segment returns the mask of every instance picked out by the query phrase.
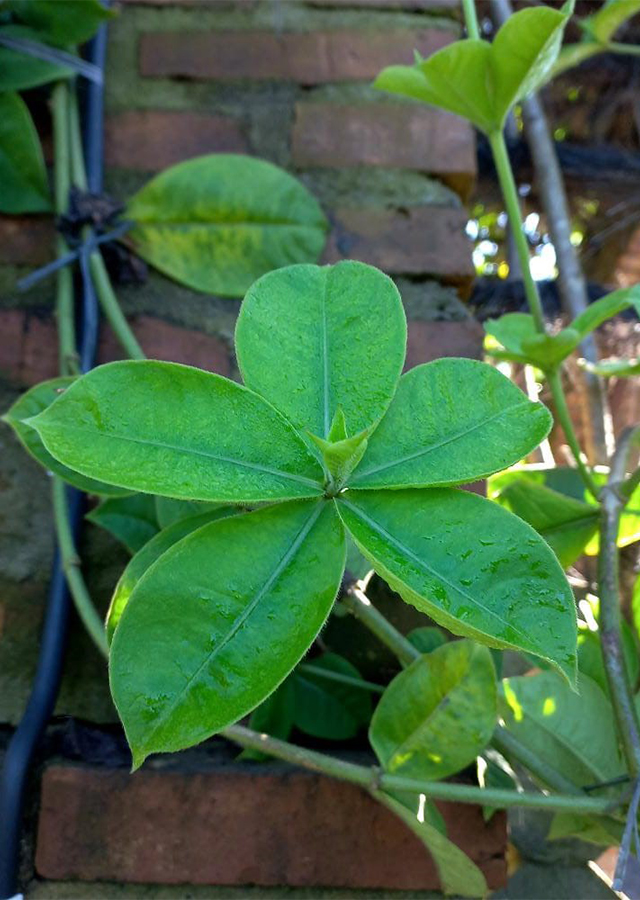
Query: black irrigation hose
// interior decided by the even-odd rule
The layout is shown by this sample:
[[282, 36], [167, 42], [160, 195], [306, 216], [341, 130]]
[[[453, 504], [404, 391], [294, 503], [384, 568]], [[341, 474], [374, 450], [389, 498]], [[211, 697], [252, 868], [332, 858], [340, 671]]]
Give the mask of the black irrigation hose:
[[[24, 803], [32, 762], [44, 731], [53, 713], [62, 675], [71, 600], [61, 563], [60, 554], [56, 549], [41, 637], [39, 659], [30, 697], [24, 715], [8, 745], [0, 778], [0, 900], [21, 897], [18, 890], [20, 851]], [[103, 164], [103, 131], [102, 126], [103, 92], [101, 85], [90, 81], [83, 96], [84, 144], [89, 191], [99, 192], [102, 186]], [[87, 371], [94, 363], [98, 332], [98, 308], [93, 284], [83, 266], [79, 352], [82, 371]], [[72, 532], [77, 539], [83, 518], [84, 496], [74, 489], [67, 489], [67, 496]], [[88, 46], [87, 58], [103, 70], [106, 47], [106, 26], [102, 26]]]

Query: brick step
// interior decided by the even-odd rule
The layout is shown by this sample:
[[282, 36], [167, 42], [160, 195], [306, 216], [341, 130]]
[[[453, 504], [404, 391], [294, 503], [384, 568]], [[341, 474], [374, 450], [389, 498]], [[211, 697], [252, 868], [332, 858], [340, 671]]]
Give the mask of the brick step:
[[[180, 754], [180, 763], [160, 756], [132, 776], [126, 770], [82, 764], [49, 764], [43, 775], [36, 853], [36, 870], [40, 877], [58, 880], [72, 879], [143, 883], [358, 888], [422, 890], [439, 888], [436, 867], [421, 843], [407, 827], [360, 788], [278, 763], [189, 763], [189, 754]], [[492, 890], [505, 884], [506, 817], [501, 811], [485, 824], [480, 807], [439, 802], [451, 838], [480, 866]]]

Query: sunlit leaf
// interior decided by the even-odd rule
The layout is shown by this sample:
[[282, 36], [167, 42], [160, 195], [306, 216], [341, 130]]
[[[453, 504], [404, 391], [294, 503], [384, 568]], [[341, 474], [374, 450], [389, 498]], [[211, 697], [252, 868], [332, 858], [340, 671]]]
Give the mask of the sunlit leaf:
[[51, 207], [49, 190], [40, 141], [30, 114], [24, 101], [15, 92], [0, 93], [0, 183], [2, 187], [0, 194], [0, 213], [28, 213], [49, 211]]
[[111, 646], [110, 675], [113, 698], [124, 725], [136, 768], [152, 752], [179, 750], [199, 742], [247, 714], [273, 692], [303, 656], [321, 628], [334, 601], [344, 569], [344, 534], [332, 502], [301, 501], [276, 505], [250, 513], [216, 521], [188, 535], [163, 554], [138, 582], [119, 621]]
[[322, 494], [323, 470], [290, 425], [258, 395], [218, 375], [182, 365], [153, 361], [114, 362], [97, 368], [77, 380], [49, 408], [28, 423], [35, 427], [49, 452], [70, 468], [126, 488], [185, 499], [242, 502], [315, 496]]
[[53, 457], [45, 447], [37, 431], [24, 422], [46, 409], [76, 380], [72, 377], [62, 377], [42, 382], [30, 389], [18, 398], [2, 419], [13, 428], [17, 436], [29, 454], [46, 469], [78, 489], [90, 494], [110, 496], [120, 496], [129, 493], [124, 489], [84, 476], [65, 466]]
[[[598, 509], [598, 504], [586, 487], [577, 469], [568, 467], [550, 467], [539, 464], [514, 467], [490, 477], [487, 486], [488, 496], [494, 499], [512, 483], [524, 480], [528, 482], [543, 485], [566, 496], [571, 497], [593, 507], [595, 514]], [[618, 546], [623, 547], [640, 540], [640, 487], [635, 490], [621, 513], [618, 537]], [[597, 530], [584, 549], [586, 555], [593, 556], [598, 553], [599, 535]], [[597, 469], [592, 472], [592, 478], [599, 487], [604, 486], [607, 480], [607, 470]]]
[[583, 502], [551, 490], [543, 485], [523, 479], [510, 482], [501, 492], [494, 494], [493, 499], [501, 505], [529, 523], [545, 540], [555, 552], [564, 569], [573, 564], [584, 551], [589, 542], [597, 532], [599, 519], [597, 508]]
[[107, 640], [111, 641], [116, 627], [133, 590], [140, 579], [152, 564], [179, 540], [201, 527], [211, 522], [236, 513], [235, 507], [219, 507], [219, 508], [193, 516], [181, 519], [157, 533], [136, 552], [124, 570], [116, 586], [106, 617], [106, 626]]
[[241, 297], [256, 279], [272, 270], [295, 263], [316, 262], [325, 242], [327, 222], [316, 200], [299, 181], [281, 169], [265, 161], [239, 155], [215, 154], [195, 158], [175, 165], [155, 177], [130, 199], [124, 214], [136, 224], [126, 237], [139, 255], [166, 275], [197, 290], [227, 297]]
[[455, 42], [413, 66], [394, 66], [384, 69], [375, 81], [377, 88], [421, 100], [462, 116], [487, 133], [499, 131], [511, 107], [519, 100], [538, 89], [548, 79], [560, 49], [563, 31], [573, 6], [570, 2], [560, 11], [546, 7], [522, 10], [511, 16], [498, 32], [492, 44], [480, 40], [470, 39]]
[[258, 281], [249, 291], [242, 305], [236, 330], [236, 348], [238, 361], [245, 383], [276, 406], [299, 430], [327, 438], [335, 415], [340, 408], [349, 435], [355, 435], [372, 425], [382, 416], [395, 392], [405, 356], [406, 322], [399, 293], [391, 280], [377, 269], [359, 262], [347, 261], [328, 267], [302, 265], [271, 273]]
[[551, 414], [542, 404], [530, 402], [520, 389], [494, 368], [476, 361], [463, 359], [442, 359], [413, 368], [402, 377], [396, 394], [383, 420], [370, 438], [367, 452], [348, 482], [356, 488], [389, 488], [454, 484], [474, 481], [506, 467], [525, 456], [545, 438], [552, 424]]
[[573, 682], [576, 664], [576, 613], [573, 595], [555, 555], [531, 527], [502, 508], [470, 492], [447, 489], [391, 491], [347, 491], [336, 501], [341, 517], [363, 553], [371, 560], [375, 570], [407, 601], [453, 633], [470, 637], [490, 646], [525, 650], [552, 662]]
[[489, 742], [496, 724], [496, 676], [489, 649], [471, 641], [462, 640], [448, 643], [419, 658], [393, 680], [383, 694], [374, 714], [369, 731], [370, 741], [385, 771], [410, 777], [438, 780], [453, 774], [468, 766]]
[[499, 694], [499, 708], [506, 727], [542, 761], [547, 763], [576, 785], [582, 787], [609, 780], [623, 773], [624, 768], [619, 750], [613, 713], [610, 703], [597, 685], [582, 673], [578, 680], [578, 692], [573, 691], [555, 672], [547, 671], [535, 675], [504, 679]]

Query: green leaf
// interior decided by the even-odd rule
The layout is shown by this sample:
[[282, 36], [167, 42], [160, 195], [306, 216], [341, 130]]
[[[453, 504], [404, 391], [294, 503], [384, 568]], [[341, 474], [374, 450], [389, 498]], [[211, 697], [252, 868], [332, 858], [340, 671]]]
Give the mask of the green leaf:
[[348, 491], [337, 500], [339, 513], [362, 552], [372, 561], [375, 570], [407, 601], [455, 634], [467, 636], [490, 646], [526, 650], [555, 664], [574, 683], [576, 662], [576, 612], [572, 592], [553, 552], [530, 526], [500, 507], [470, 492], [448, 489], [388, 491]]
[[581, 787], [612, 779], [623, 773], [624, 769], [618, 746], [613, 712], [609, 702], [598, 686], [585, 675], [580, 674], [578, 681], [578, 692], [573, 692], [564, 681], [550, 670], [535, 675], [504, 679], [499, 694], [499, 708], [506, 727], [542, 761], [547, 763], [576, 785]]
[[362, 680], [360, 673], [349, 661], [334, 653], [327, 653], [298, 668], [291, 677], [294, 685], [295, 696], [294, 723], [297, 728], [312, 737], [334, 740], [346, 740], [355, 736], [362, 727], [368, 724], [372, 711], [371, 697], [367, 691], [323, 677], [312, 670], [317, 669], [340, 674], [358, 680]]
[[326, 267], [303, 265], [291, 267], [265, 275], [249, 291], [242, 305], [236, 329], [236, 350], [239, 366], [246, 384], [276, 406], [299, 430], [327, 438], [338, 409], [342, 411], [349, 435], [356, 434], [373, 425], [385, 412], [397, 387], [405, 356], [406, 322], [400, 296], [392, 280], [373, 267], [353, 260]]
[[356, 488], [389, 488], [454, 484], [474, 481], [518, 461], [538, 445], [550, 431], [552, 417], [544, 406], [529, 401], [520, 389], [494, 368], [478, 361], [462, 359], [441, 359], [413, 368], [402, 377], [396, 394], [386, 415], [369, 440], [367, 452], [349, 482]]
[[636, 579], [634, 583], [631, 606], [633, 621], [636, 631], [636, 635], [640, 636], [640, 574]]
[[374, 81], [374, 88], [422, 101], [447, 110], [468, 120], [485, 132], [491, 131], [495, 122], [494, 101], [491, 77], [487, 77], [492, 68], [491, 57], [491, 46], [488, 42], [468, 39], [457, 41], [437, 52], [425, 60], [412, 66], [396, 65], [384, 68]]
[[586, 310], [573, 320], [570, 327], [578, 332], [581, 339], [593, 331], [607, 320], [632, 307], [640, 316], [640, 285], [635, 285], [629, 288], [624, 288], [611, 293], [590, 304]]
[[163, 554], [138, 582], [122, 615], [111, 646], [110, 677], [113, 697], [132, 749], [135, 769], [152, 752], [179, 750], [199, 742], [249, 713], [275, 689], [303, 656], [321, 628], [334, 601], [344, 569], [345, 538], [333, 505], [320, 500], [280, 504], [213, 522], [188, 535]]
[[385, 771], [403, 776], [436, 780], [445, 778], [468, 766], [486, 746], [493, 733], [497, 719], [495, 671], [489, 649], [471, 641], [462, 640], [448, 643], [415, 661], [389, 684], [374, 713], [369, 732], [370, 741]]
[[583, 554], [587, 545], [598, 530], [599, 515], [596, 507], [559, 493], [539, 484], [523, 479], [511, 483], [493, 497], [495, 501], [527, 522], [542, 536], [555, 552], [563, 568], [569, 567]]
[[102, 23], [114, 17], [117, 13], [108, 9], [98, 0], [42, 0], [10, 0], [4, 6], [26, 25], [37, 31], [42, 41], [63, 47], [84, 43], [92, 37]]
[[154, 497], [146, 494], [133, 494], [123, 497], [109, 498], [102, 501], [100, 505], [87, 514], [86, 518], [94, 524], [104, 528], [123, 544], [132, 554], [136, 553], [156, 535], [159, 529], [156, 517]]
[[640, 11], [640, 0], [609, 0], [599, 8], [597, 12], [585, 18], [579, 20], [579, 24], [599, 42], [605, 43], [613, 38], [617, 30], [628, 19]]
[[210, 503], [204, 503], [196, 501], [184, 500], [180, 500], [168, 497], [155, 496], [156, 514], [156, 518], [161, 529], [164, 529], [184, 519], [190, 518], [218, 509], [227, 509], [222, 504]]
[[560, 49], [563, 31], [573, 5], [569, 4], [562, 12], [548, 8], [526, 9], [513, 14], [500, 29], [492, 44], [476, 39], [457, 41], [413, 66], [393, 66], [383, 70], [373, 84], [377, 88], [421, 100], [464, 117], [486, 133], [500, 131], [511, 107], [519, 100], [538, 89], [548, 79]]
[[427, 654], [447, 643], [447, 639], [441, 628], [430, 626], [423, 626], [413, 630], [406, 636], [411, 644], [422, 653]]
[[158, 532], [137, 551], [124, 570], [116, 586], [106, 617], [106, 629], [107, 639], [110, 644], [121, 616], [137, 583], [149, 568], [158, 559], [179, 540], [201, 527], [214, 521], [236, 513], [235, 507], [219, 507], [219, 508], [180, 520]]
[[137, 224], [126, 236], [138, 254], [166, 275], [196, 290], [228, 297], [241, 297], [256, 279], [267, 272], [290, 264], [315, 261], [323, 249], [327, 227], [327, 222], [317, 202], [301, 183], [292, 176], [268, 162], [241, 155], [215, 154], [188, 160], [163, 171], [144, 186], [128, 203], [125, 215]]
[[115, 362], [97, 368], [77, 380], [56, 402], [29, 423], [37, 430], [49, 452], [70, 468], [131, 490], [197, 500], [226, 501], [238, 503], [322, 495], [323, 470], [290, 425], [258, 395], [218, 375], [181, 365], [154, 361]]
[[378, 800], [394, 812], [414, 833], [424, 844], [431, 855], [437, 867], [442, 889], [446, 893], [464, 897], [480, 898], [487, 896], [488, 890], [485, 878], [481, 871], [465, 853], [453, 843], [425, 818], [419, 817], [398, 800], [380, 791], [376, 796]]
[[3, 186], [0, 195], [0, 213], [28, 213], [49, 211], [51, 207], [47, 177], [39, 138], [26, 104], [16, 93], [0, 93], [0, 182]]
[[552, 840], [571, 838], [577, 839], [601, 846], [619, 845], [622, 839], [624, 828], [623, 824], [610, 817], [602, 816], [589, 816], [568, 812], [556, 812], [552, 819], [547, 839]]
[[[0, 45], [0, 91], [22, 91], [55, 81], [71, 77], [74, 73], [68, 66], [43, 60], [27, 54]], [[19, 25], [5, 25], [0, 28], [0, 35], [10, 38], [17, 38], [38, 42], [42, 41], [40, 33], [30, 28]]]
[[42, 382], [35, 386], [19, 397], [2, 419], [13, 428], [19, 440], [30, 455], [45, 468], [75, 487], [89, 494], [112, 496], [122, 496], [128, 491], [84, 476], [63, 465], [51, 455], [44, 445], [36, 430], [24, 422], [48, 408], [76, 379], [72, 377], [62, 377]]
[[[590, 505], [597, 511], [598, 503], [586, 488], [578, 470], [570, 467], [548, 467], [544, 465], [536, 464], [515, 467], [491, 477], [488, 482], [488, 496], [493, 499], [511, 483], [525, 479], [529, 482], [544, 485], [551, 489]], [[633, 494], [621, 514], [618, 536], [618, 546], [624, 547], [640, 539], [640, 486]], [[599, 537], [597, 531], [585, 548], [585, 554], [591, 556], [598, 555]], [[594, 470], [591, 475], [598, 486], [604, 486], [607, 479], [607, 472], [602, 470]]]
[[531, 315], [522, 313], [508, 313], [498, 319], [490, 319], [483, 325], [487, 334], [497, 339], [504, 349], [495, 347], [490, 341], [485, 342], [485, 351], [498, 358], [504, 358], [523, 363], [530, 363], [544, 370], [555, 367], [564, 359], [572, 353], [582, 339], [582, 335], [575, 327], [575, 323], [554, 335], [540, 334]]

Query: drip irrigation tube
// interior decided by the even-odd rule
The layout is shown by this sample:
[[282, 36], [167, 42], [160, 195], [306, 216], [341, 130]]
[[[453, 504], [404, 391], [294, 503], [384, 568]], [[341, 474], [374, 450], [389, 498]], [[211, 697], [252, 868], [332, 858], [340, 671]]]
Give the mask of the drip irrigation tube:
[[[21, 838], [25, 797], [32, 763], [43, 733], [52, 715], [59, 689], [64, 659], [71, 599], [61, 564], [60, 554], [56, 549], [41, 637], [39, 658], [32, 688], [25, 712], [8, 745], [0, 778], [0, 900], [21, 900], [22, 896], [18, 891]], [[103, 171], [103, 90], [101, 84], [89, 81], [83, 95], [84, 150], [89, 191], [101, 192]], [[98, 309], [94, 287], [87, 267], [83, 267], [82, 278], [78, 349], [82, 372], [88, 371], [94, 364], [99, 324]], [[104, 24], [87, 47], [87, 59], [103, 71], [106, 49], [107, 30]], [[69, 487], [67, 496], [72, 531], [77, 539], [83, 517], [84, 495]]]

